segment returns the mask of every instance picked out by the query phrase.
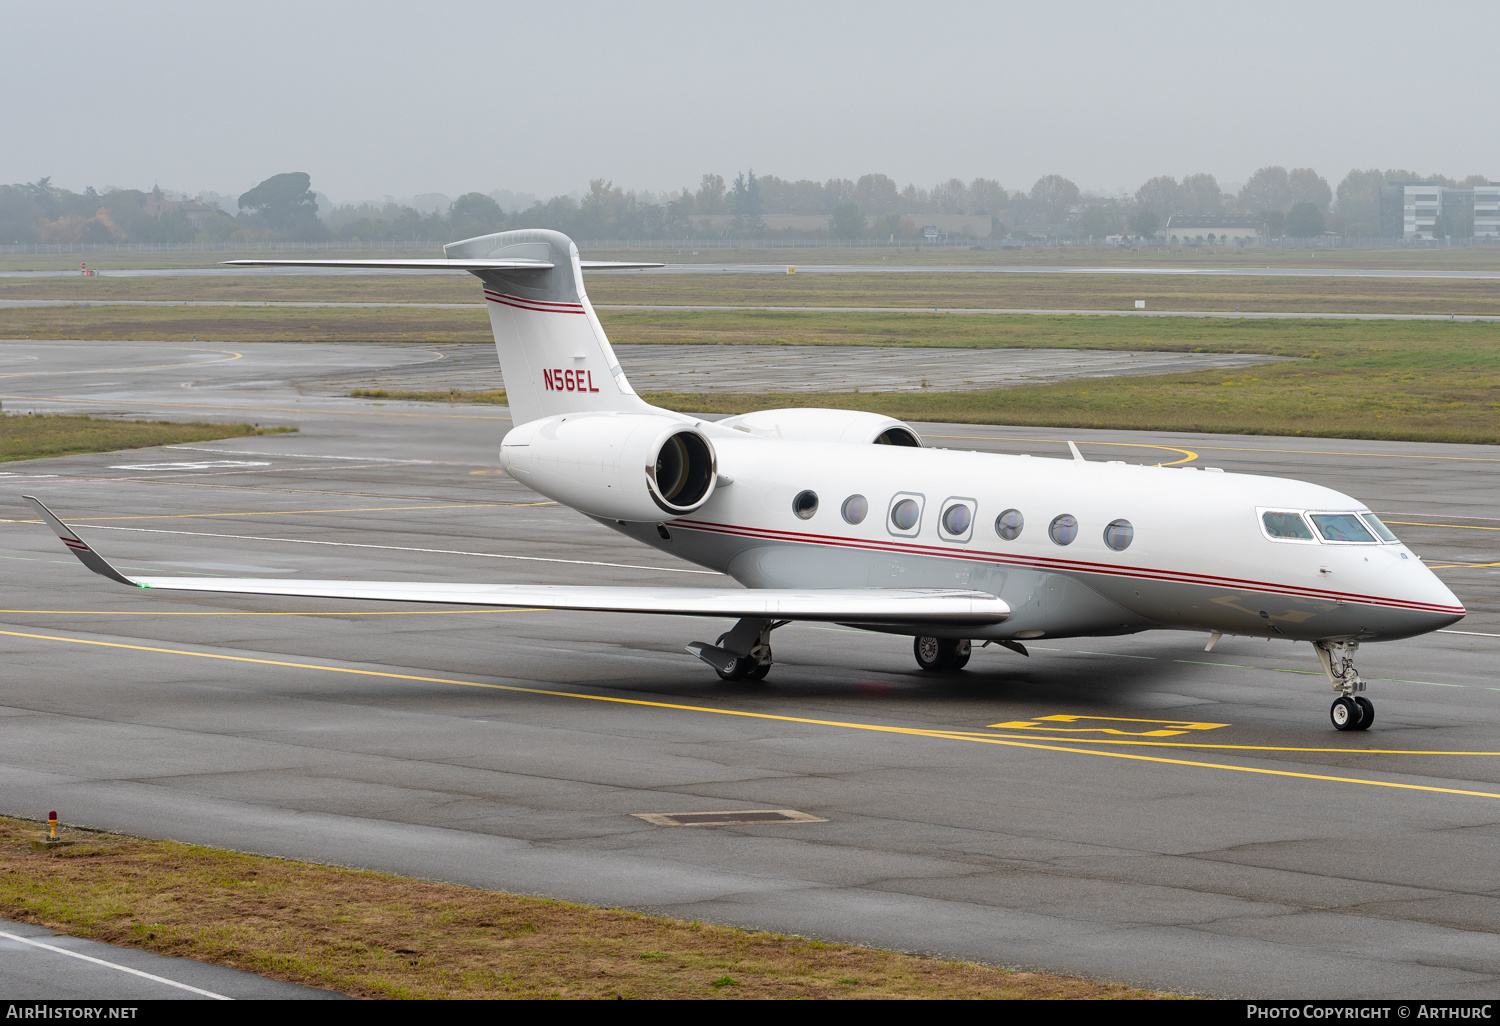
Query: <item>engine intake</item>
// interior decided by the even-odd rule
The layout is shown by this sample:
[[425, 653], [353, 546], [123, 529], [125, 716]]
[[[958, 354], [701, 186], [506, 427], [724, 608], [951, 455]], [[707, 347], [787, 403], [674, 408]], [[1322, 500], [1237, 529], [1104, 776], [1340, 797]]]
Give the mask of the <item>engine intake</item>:
[[717, 482], [717, 457], [713, 444], [693, 425], [669, 416], [607, 412], [560, 415], [514, 427], [502, 443], [501, 462], [511, 475], [542, 494], [593, 516], [640, 523], [691, 514], [709, 500]]
[[654, 463], [647, 465], [647, 476], [652, 496], [666, 512], [677, 515], [690, 512], [705, 501], [715, 482], [716, 474], [715, 454], [707, 439], [691, 429], [683, 429], [670, 434], [660, 443]]

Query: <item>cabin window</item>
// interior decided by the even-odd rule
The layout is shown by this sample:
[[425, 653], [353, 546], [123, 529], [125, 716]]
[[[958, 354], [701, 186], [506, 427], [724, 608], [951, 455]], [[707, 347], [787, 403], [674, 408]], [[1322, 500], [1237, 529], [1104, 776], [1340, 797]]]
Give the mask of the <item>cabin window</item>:
[[1376, 538], [1355, 513], [1310, 513], [1309, 517], [1325, 541], [1352, 543], [1376, 543]]
[[964, 504], [956, 504], [951, 506], [944, 512], [942, 520], [944, 530], [951, 535], [961, 536], [967, 532], [972, 522], [972, 514], [968, 506]]
[[1261, 514], [1262, 523], [1269, 538], [1280, 540], [1315, 541], [1315, 537], [1300, 513], [1283, 511], [1266, 511]]
[[792, 504], [793, 511], [798, 518], [806, 520], [811, 518], [817, 511], [819, 503], [817, 494], [810, 490], [805, 490], [798, 493], [795, 497]]
[[1054, 543], [1061, 546], [1069, 545], [1076, 539], [1078, 531], [1078, 522], [1075, 516], [1067, 514], [1062, 514], [1053, 519], [1049, 527], [1049, 536]]
[[912, 493], [902, 493], [894, 497], [889, 508], [889, 530], [895, 534], [913, 536], [919, 532], [923, 506], [922, 496]]
[[1109, 523], [1104, 530], [1103, 536], [1106, 546], [1115, 551], [1122, 551], [1129, 547], [1133, 539], [1133, 526], [1128, 520], [1118, 519]]
[[1389, 529], [1375, 514], [1367, 512], [1360, 515], [1368, 527], [1383, 541], [1389, 543], [1398, 543], [1399, 539]]
[[971, 499], [947, 499], [939, 520], [941, 537], [948, 541], [969, 541], [974, 523], [976, 503]]
[[856, 494], [847, 498], [842, 505], [841, 512], [843, 519], [851, 525], [857, 525], [863, 522], [868, 513], [869, 505], [865, 496]]
[[998, 536], [1007, 541], [1013, 541], [1020, 535], [1024, 526], [1024, 517], [1020, 511], [1012, 508], [1004, 511], [996, 518], [995, 529]]

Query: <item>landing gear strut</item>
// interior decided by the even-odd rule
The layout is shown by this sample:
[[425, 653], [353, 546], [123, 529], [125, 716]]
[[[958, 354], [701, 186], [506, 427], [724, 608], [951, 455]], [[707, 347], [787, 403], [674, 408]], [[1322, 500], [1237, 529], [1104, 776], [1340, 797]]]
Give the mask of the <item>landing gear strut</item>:
[[1366, 689], [1366, 683], [1354, 666], [1353, 659], [1358, 649], [1358, 641], [1350, 639], [1341, 641], [1316, 641], [1314, 646], [1320, 662], [1334, 689], [1341, 694], [1331, 705], [1330, 717], [1335, 728], [1341, 731], [1367, 730], [1374, 721], [1373, 704], [1360, 693]]
[[971, 644], [969, 640], [942, 639], [930, 637], [916, 637], [914, 641], [914, 652], [918, 665], [925, 671], [950, 671], [962, 669], [968, 663], [971, 653]]
[[772, 665], [770, 633], [790, 621], [745, 618], [738, 621], [734, 628], [719, 637], [713, 645], [703, 642], [693, 642], [686, 646], [687, 650], [712, 667], [722, 680], [764, 680]]

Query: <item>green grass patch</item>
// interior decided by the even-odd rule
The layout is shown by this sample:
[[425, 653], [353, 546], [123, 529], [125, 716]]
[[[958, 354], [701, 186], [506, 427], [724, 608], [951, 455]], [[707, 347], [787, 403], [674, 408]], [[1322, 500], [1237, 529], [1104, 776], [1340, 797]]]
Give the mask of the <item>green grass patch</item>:
[[[643, 396], [652, 403], [684, 412], [733, 413], [784, 406], [824, 406], [875, 411], [908, 420], [1148, 430], [1194, 431], [1500, 444], [1500, 324], [1464, 322], [1166, 319], [1149, 323], [1104, 317], [1010, 317], [979, 315], [874, 315], [615, 312], [607, 320], [616, 342], [912, 346], [982, 348], [1049, 348], [1268, 354], [1298, 358], [1295, 362], [1253, 368], [1095, 379], [978, 391], [940, 392], [942, 355], [933, 353], [933, 391], [894, 393], [654, 393]], [[504, 392], [384, 392], [389, 399], [504, 403]]]
[[64, 828], [65, 847], [38, 849], [46, 825], [0, 817], [0, 916], [96, 940], [224, 965], [275, 978], [370, 998], [828, 998], [1148, 998], [1169, 996], [1120, 985], [936, 959], [535, 898], [177, 843]]
[[76, 415], [30, 415], [10, 413], [0, 417], [0, 462], [160, 446], [238, 437], [295, 432], [295, 427], [258, 427], [243, 423], [177, 422], [110, 419]]
[[354, 389], [349, 395], [353, 397], [409, 402], [440, 402], [506, 405], [507, 401], [505, 390], [468, 391], [452, 388], [446, 391], [392, 390], [378, 388], [368, 389]]
[[[588, 284], [591, 300], [599, 306], [626, 304], [680, 306], [707, 305], [1120, 310], [1129, 312], [1140, 299], [1153, 311], [1334, 312], [1500, 315], [1500, 290], [1489, 280], [1346, 277], [1264, 277], [1195, 275], [976, 273], [860, 273], [816, 274], [717, 273], [660, 275], [629, 272], [590, 275]], [[469, 274], [392, 276], [294, 276], [0, 279], [0, 299], [46, 299], [81, 303], [117, 300], [168, 302], [345, 302], [483, 304], [479, 281]], [[223, 318], [247, 317], [242, 308], [209, 312]], [[282, 311], [282, 316], [307, 320], [308, 311]], [[475, 311], [461, 312], [482, 327], [487, 321]], [[378, 321], [380, 312], [366, 309], [363, 315]]]

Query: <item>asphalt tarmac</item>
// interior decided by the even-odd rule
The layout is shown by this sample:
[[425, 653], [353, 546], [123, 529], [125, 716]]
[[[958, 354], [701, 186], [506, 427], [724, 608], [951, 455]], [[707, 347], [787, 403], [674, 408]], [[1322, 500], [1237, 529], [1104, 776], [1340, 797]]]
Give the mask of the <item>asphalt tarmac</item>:
[[[495, 450], [509, 425], [504, 408], [387, 404], [322, 396], [308, 383], [358, 373], [394, 373], [433, 358], [428, 347], [276, 345], [239, 355], [224, 346], [0, 342], [0, 394], [7, 411], [30, 408], [299, 424], [301, 433], [4, 465], [0, 494], [0, 804], [0, 812], [85, 825], [755, 927], [1213, 995], [1490, 998], [1500, 993], [1500, 587], [1496, 447], [918, 424], [929, 443], [1066, 458], [1069, 436], [1090, 459], [1187, 463], [1313, 479], [1365, 499], [1447, 580], [1472, 613], [1448, 632], [1360, 650], [1378, 720], [1370, 733], [1338, 734], [1328, 724], [1329, 687], [1307, 646], [1228, 638], [1205, 654], [1205, 636], [1178, 632], [1036, 644], [1029, 659], [995, 648], [980, 650], [961, 674], [918, 673], [907, 640], [821, 625], [790, 625], [775, 633], [776, 666], [764, 684], [725, 684], [681, 648], [729, 626], [693, 618], [452, 609], [203, 595], [189, 599], [122, 589], [86, 572], [19, 501], [38, 494], [128, 572], [722, 587], [725, 580], [641, 547], [525, 490], [500, 472]], [[634, 814], [795, 809], [821, 821], [661, 827]]]
[[0, 997], [8, 1001], [143, 1000], [343, 999], [346, 995], [291, 984], [211, 964], [94, 942], [57, 934], [33, 925], [0, 920]]

